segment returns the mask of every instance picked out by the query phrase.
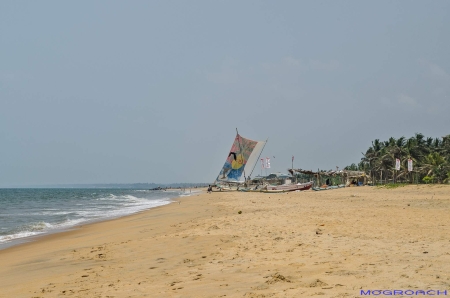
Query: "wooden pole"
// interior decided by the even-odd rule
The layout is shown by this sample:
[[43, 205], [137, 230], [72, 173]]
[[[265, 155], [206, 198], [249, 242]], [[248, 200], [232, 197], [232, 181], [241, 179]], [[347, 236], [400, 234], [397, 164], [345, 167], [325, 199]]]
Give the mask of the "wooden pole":
[[[294, 177], [293, 164], [293, 158], [292, 161], [291, 166], [292, 174]], [[297, 179], [295, 180], [296, 182], [294, 183], [297, 183]], [[296, 176], [295, 177], [296, 179]]]

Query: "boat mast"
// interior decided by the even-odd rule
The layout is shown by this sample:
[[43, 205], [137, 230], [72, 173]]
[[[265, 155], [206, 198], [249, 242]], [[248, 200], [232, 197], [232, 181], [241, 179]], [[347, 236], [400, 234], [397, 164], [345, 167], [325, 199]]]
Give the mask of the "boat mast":
[[[242, 161], [244, 166], [245, 164], [245, 160], [243, 159], [244, 157], [244, 153], [243, 155], [242, 148], [240, 143], [239, 132], [238, 134], [238, 130], [236, 127], [236, 130], [239, 146], [240, 153], [242, 157]], [[244, 167], [243, 171], [244, 177], [244, 183], [246, 180], [245, 169], [245, 165]]]

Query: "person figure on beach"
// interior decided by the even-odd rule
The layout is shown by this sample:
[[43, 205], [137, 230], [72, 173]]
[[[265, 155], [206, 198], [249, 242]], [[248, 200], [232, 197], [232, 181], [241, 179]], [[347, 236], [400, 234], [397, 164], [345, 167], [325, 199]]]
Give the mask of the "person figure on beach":
[[212, 188], [211, 185], [209, 185], [207, 191], [207, 193], [211, 193], [212, 192]]

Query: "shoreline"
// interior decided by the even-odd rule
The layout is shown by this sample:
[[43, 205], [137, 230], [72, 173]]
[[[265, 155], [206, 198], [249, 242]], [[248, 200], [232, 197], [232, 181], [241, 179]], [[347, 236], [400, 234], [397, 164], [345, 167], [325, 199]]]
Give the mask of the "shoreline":
[[151, 207], [147, 209], [140, 210], [136, 212], [128, 214], [102, 218], [96, 219], [89, 219], [83, 222], [76, 224], [72, 226], [64, 227], [60, 227], [34, 235], [18, 238], [13, 239], [8, 242], [0, 243], [0, 252], [4, 250], [12, 248], [18, 246], [24, 245], [38, 241], [43, 238], [57, 234], [69, 232], [77, 229], [83, 226], [94, 224], [106, 221], [114, 220], [148, 211], [152, 209], [157, 208], [171, 204], [178, 201], [179, 198], [189, 197], [202, 192], [206, 190], [198, 187], [198, 191], [193, 192], [186, 195], [185, 194], [181, 194], [176, 197], [167, 197], [167, 204], [160, 205], [155, 207]]
[[226, 192], [203, 193], [179, 199], [181, 203], [164, 205], [124, 217], [82, 226], [76, 230], [48, 236], [37, 241], [0, 251], [0, 285], [5, 297], [211, 297], [309, 297], [317, 294], [326, 297], [360, 296], [360, 289], [369, 290], [387, 289], [450, 290], [450, 256], [448, 252], [450, 228], [448, 213], [450, 209], [450, 186], [412, 186], [394, 189], [384, 189], [373, 187], [356, 187], [317, 192], [311, 191], [277, 194]]

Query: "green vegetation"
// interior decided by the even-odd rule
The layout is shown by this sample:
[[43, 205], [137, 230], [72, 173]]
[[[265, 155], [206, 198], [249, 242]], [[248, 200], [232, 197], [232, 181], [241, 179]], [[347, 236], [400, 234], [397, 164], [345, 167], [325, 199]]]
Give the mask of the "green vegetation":
[[[371, 145], [363, 155], [360, 163], [348, 166], [344, 169], [364, 171], [369, 174], [375, 184], [385, 183], [395, 185], [399, 183], [450, 183], [450, 134], [441, 138], [425, 138], [424, 134], [417, 133], [412, 137], [407, 140], [404, 136], [397, 139], [392, 137], [386, 141], [374, 140]], [[400, 159], [400, 171], [395, 171], [395, 163], [396, 159]], [[413, 171], [408, 171], [408, 161], [410, 158], [413, 162]]]
[[450, 183], [450, 172], [448, 172], [447, 175], [447, 177], [444, 181], [444, 183]]
[[434, 177], [426, 176], [422, 178], [422, 181], [426, 183], [426, 184], [430, 184], [428, 183], [432, 182], [433, 178]]

